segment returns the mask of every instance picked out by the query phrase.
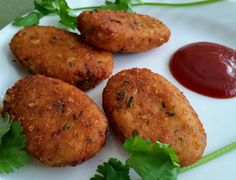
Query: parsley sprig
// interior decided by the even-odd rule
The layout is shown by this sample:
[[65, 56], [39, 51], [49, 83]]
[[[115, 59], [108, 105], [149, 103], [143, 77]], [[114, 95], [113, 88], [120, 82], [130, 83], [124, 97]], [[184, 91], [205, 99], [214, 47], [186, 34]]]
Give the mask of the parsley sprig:
[[17, 169], [23, 166], [23, 165], [29, 158], [28, 154], [24, 151], [25, 145], [25, 138], [23, 134], [22, 133], [22, 128], [19, 122], [13, 121], [15, 122], [11, 122], [9, 114], [6, 114], [4, 118], [0, 116], [0, 173], [9, 173], [14, 171], [14, 169]]
[[104, 162], [103, 165], [99, 165], [97, 169], [98, 174], [97, 174], [92, 178], [89, 180], [104, 180], [102, 179], [111, 180], [130, 180], [129, 173], [129, 169], [130, 169], [128, 165], [125, 165], [120, 161], [114, 158], [111, 158], [107, 161], [109, 162]]
[[[136, 137], [131, 137], [126, 140], [123, 146], [124, 149], [129, 153], [129, 157], [124, 164], [120, 161], [114, 158], [110, 158], [108, 162], [104, 163], [98, 167], [97, 171], [100, 175], [96, 175], [89, 180], [107, 180], [105, 179], [114, 180], [129, 180], [129, 168], [133, 168], [141, 178], [143, 180], [177, 180], [178, 174], [187, 171], [204, 164], [232, 150], [236, 149], [236, 141], [205, 156], [194, 164], [188, 166], [182, 167], [178, 164], [179, 160], [177, 156], [173, 150], [169, 145], [158, 142], [151, 143], [149, 140], [144, 140], [138, 136], [134, 136]], [[125, 176], [121, 176], [122, 173]]]
[[177, 179], [177, 177], [180, 165], [178, 164], [179, 160], [173, 149], [168, 145], [167, 144], [163, 144], [157, 141], [153, 143], [152, 143], [148, 140], [144, 140], [139, 136], [135, 136], [137, 137], [132, 137], [127, 139], [124, 144], [123, 147], [129, 154], [129, 158], [126, 160], [126, 164], [133, 168], [140, 176], [141, 178], [145, 180], [158, 179], [172, 180]]
[[[180, 165], [178, 164], [179, 160], [173, 149], [169, 145], [158, 142], [151, 143], [149, 140], [144, 140], [139, 136], [134, 136], [136, 137], [131, 137], [127, 139], [124, 143], [123, 148], [130, 154], [125, 164], [118, 160], [111, 157], [108, 162], [104, 163], [98, 167], [97, 172], [101, 174], [96, 175], [89, 180], [116, 180], [116, 178], [120, 180], [130, 180], [129, 173], [129, 167], [134, 169], [140, 177], [144, 180], [177, 180], [177, 176], [179, 171]], [[121, 176], [122, 173], [125, 176]]]
[[7, 115], [6, 113], [5, 118], [2, 118], [0, 115], [0, 148], [2, 143], [2, 138], [10, 129], [11, 125], [10, 121], [10, 117], [8, 113]]
[[[133, 168], [137, 173], [143, 180], [177, 180], [178, 174], [192, 169], [208, 162], [226, 153], [236, 149], [236, 141], [205, 156], [194, 164], [184, 167], [180, 167], [178, 158], [173, 149], [169, 145], [161, 143], [157, 141], [152, 143], [148, 140], [144, 140], [139, 136], [134, 136], [136, 137], [131, 137], [126, 140], [123, 146], [123, 148], [130, 154], [124, 165], [121, 161], [114, 158], [110, 158], [108, 162], [103, 163], [103, 165], [98, 166], [97, 170], [98, 174], [97, 174], [90, 180], [103, 180], [107, 179], [112, 180], [130, 180], [129, 173], [130, 168]], [[11, 121], [9, 114], [6, 114], [5, 117], [0, 116], [0, 173], [9, 173], [23, 166], [24, 163], [29, 159], [29, 155], [24, 151], [25, 145], [25, 136], [22, 134], [23, 130], [19, 122], [15, 121]]]
[[75, 15], [71, 15], [71, 13], [72, 9], [70, 8], [65, 0], [34, 0], [34, 2], [35, 10], [27, 15], [23, 17], [17, 18], [14, 20], [13, 25], [20, 26], [25, 26], [38, 25], [41, 18], [50, 14], [56, 14], [58, 15], [60, 19], [60, 23], [66, 26], [67, 27], [74, 29], [77, 27], [77, 18]]
[[60, 19], [60, 23], [74, 30], [77, 26], [77, 17], [71, 13], [74, 11], [83, 10], [106, 9], [122, 11], [129, 12], [134, 12], [133, 8], [139, 6], [159, 6], [180, 7], [193, 6], [206, 4], [218, 2], [224, 0], [204, 0], [187, 3], [169, 3], [147, 2], [143, 2], [140, 0], [105, 0], [104, 4], [97, 6], [79, 7], [74, 9], [69, 7], [66, 1], [67, 0], [34, 0], [34, 2], [35, 10], [26, 15], [27, 16], [17, 18], [14, 20], [13, 25], [20, 26], [26, 26], [37, 25], [41, 22], [40, 21], [41, 18], [50, 14], [56, 14], [58, 15]]

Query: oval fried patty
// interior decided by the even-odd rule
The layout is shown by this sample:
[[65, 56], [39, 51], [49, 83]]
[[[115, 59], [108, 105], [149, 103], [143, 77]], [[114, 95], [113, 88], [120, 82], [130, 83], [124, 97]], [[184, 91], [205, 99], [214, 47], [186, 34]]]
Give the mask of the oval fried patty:
[[5, 96], [3, 111], [8, 113], [15, 119], [21, 122], [26, 138], [27, 143], [26, 147], [27, 151], [43, 163], [50, 166], [56, 166], [75, 165], [81, 163], [95, 155], [101, 148], [105, 142], [105, 137], [108, 126], [108, 123], [106, 118], [96, 105], [88, 96], [78, 89], [60, 80], [50, 78], [40, 75], [35, 75], [19, 80], [12, 88], [8, 90]]
[[152, 141], [158, 140], [159, 142], [170, 144], [174, 149], [180, 160], [181, 165], [189, 165], [201, 158], [206, 144], [206, 135], [199, 119], [197, 115], [183, 94], [173, 85], [162, 76], [154, 73], [147, 69], [135, 69], [125, 70], [120, 72], [109, 79], [108, 83], [103, 92], [103, 106], [108, 118], [117, 134], [122, 141], [134, 134], [138, 134], [144, 138], [148, 138]]
[[100, 81], [109, 77], [112, 73], [113, 63], [112, 54], [104, 51], [98, 50], [86, 44], [82, 38], [82, 37], [74, 33], [69, 32], [52, 27], [42, 26], [30, 26], [32, 27], [27, 27], [19, 31], [11, 40], [10, 47], [13, 53], [18, 59], [21, 64], [29, 71], [34, 74], [42, 74], [51, 77], [57, 78], [76, 86], [82, 90], [86, 90], [95, 87]]
[[168, 41], [170, 36], [170, 30], [160, 21], [147, 15], [143, 15], [137, 14], [118, 11], [104, 10], [95, 10], [93, 11], [85, 11], [80, 14], [78, 18], [78, 28], [81, 33], [89, 43], [96, 47], [109, 51], [114, 52], [139, 52], [146, 51], [152, 48], [158, 47]]

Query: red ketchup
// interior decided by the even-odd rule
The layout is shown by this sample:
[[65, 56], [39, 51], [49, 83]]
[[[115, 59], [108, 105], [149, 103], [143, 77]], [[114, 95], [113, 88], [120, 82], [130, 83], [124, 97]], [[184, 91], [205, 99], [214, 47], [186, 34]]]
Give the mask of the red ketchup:
[[236, 51], [228, 47], [213, 43], [207, 42], [197, 42], [185, 46], [176, 51], [174, 55], [171, 58], [169, 66], [170, 70], [173, 75], [181, 84], [190, 89], [198, 93], [208, 96], [216, 98], [230, 98], [236, 96]]

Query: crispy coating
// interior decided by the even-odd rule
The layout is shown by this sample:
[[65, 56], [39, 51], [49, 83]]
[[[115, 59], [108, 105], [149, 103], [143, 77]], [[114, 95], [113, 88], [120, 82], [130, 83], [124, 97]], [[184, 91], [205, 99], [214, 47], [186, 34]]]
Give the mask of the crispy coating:
[[103, 106], [108, 118], [110, 121], [119, 138], [123, 141], [128, 137], [137, 134], [144, 138], [148, 138], [152, 141], [158, 140], [159, 142], [170, 144], [174, 149], [180, 160], [181, 165], [185, 166], [193, 163], [201, 158], [206, 144], [206, 135], [199, 119], [197, 115], [183, 94], [173, 85], [162, 76], [154, 73], [147, 69], [135, 69], [131, 69], [122, 71], [112, 77], [109, 81], [103, 92]]
[[93, 11], [85, 11], [80, 14], [78, 18], [78, 28], [87, 41], [94, 46], [108, 51], [115, 52], [139, 52], [146, 51], [153, 48], [158, 47], [165, 43], [169, 40], [170, 34], [170, 30], [160, 21], [152, 17], [145, 15], [123, 12], [119, 11], [103, 10], [95, 10]]
[[108, 78], [112, 74], [113, 62], [112, 55], [111, 53], [99, 50], [99, 51], [85, 43], [82, 37], [74, 33], [69, 32], [52, 27], [42, 26], [30, 26], [32, 27], [27, 27], [19, 31], [11, 40], [10, 47], [13, 53], [18, 59], [21, 64], [29, 71], [34, 74], [40, 74], [60, 79], [78, 87], [83, 90], [86, 90], [94, 87], [102, 80]]
[[26, 137], [27, 145], [27, 151], [43, 163], [50, 166], [57, 166], [74, 165], [79, 164], [92, 157], [98, 152], [104, 144], [108, 123], [106, 118], [96, 105], [88, 96], [78, 89], [60, 80], [39, 75], [33, 75], [20, 80], [10, 89], [6, 93], [4, 101], [4, 112], [8, 112], [13, 118], [21, 122]]

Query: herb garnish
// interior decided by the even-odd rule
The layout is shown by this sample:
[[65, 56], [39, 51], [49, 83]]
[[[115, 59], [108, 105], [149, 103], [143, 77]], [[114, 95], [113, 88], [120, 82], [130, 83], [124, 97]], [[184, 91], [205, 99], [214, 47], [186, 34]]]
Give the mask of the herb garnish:
[[177, 179], [177, 177], [180, 165], [178, 164], [179, 160], [173, 149], [168, 145], [156, 141], [156, 142], [152, 143], [148, 140], [143, 140], [140, 136], [136, 136], [135, 138], [131, 137], [126, 140], [123, 146], [125, 150], [129, 153], [129, 157], [126, 161], [126, 164], [133, 168], [140, 176], [142, 179], [157, 180], [165, 179], [168, 180], [172, 180]]
[[212, 160], [218, 158], [216, 157], [222, 156], [222, 155], [235, 149], [236, 149], [236, 141], [223, 147], [203, 157], [198, 161], [191, 165], [180, 168], [180, 172], [184, 172], [192, 169], [199, 166], [204, 164]]
[[17, 169], [23, 166], [24, 163], [29, 159], [29, 155], [24, 151], [25, 145], [25, 137], [22, 133], [22, 128], [19, 122], [15, 121], [11, 122], [9, 114], [6, 114], [4, 118], [0, 116], [0, 173], [9, 173], [14, 171], [14, 169]]
[[[179, 162], [178, 158], [173, 150], [169, 145], [158, 142], [151, 143], [149, 140], [144, 140], [139, 136], [134, 136], [136, 137], [131, 137], [126, 140], [123, 146], [124, 149], [129, 153], [129, 157], [124, 165], [121, 161], [114, 158], [110, 158], [108, 162], [104, 163], [98, 167], [97, 172], [100, 173], [96, 175], [90, 180], [100, 180], [104, 179], [115, 180], [130, 180], [129, 173], [129, 169], [132, 168], [139, 174], [142, 179], [155, 180], [176, 180], [178, 173], [184, 172], [199, 166], [224, 154], [235, 149], [236, 149], [236, 141], [210, 154], [205, 156], [194, 164], [184, 167], [180, 167], [178, 163]], [[0, 173], [8, 173], [13, 172], [15, 168], [19, 168], [29, 159], [29, 155], [24, 151], [25, 145], [25, 136], [22, 134], [23, 130], [19, 122], [15, 121], [11, 122], [9, 114], [6, 114], [5, 117], [0, 117]], [[66, 123], [64, 128], [70, 128]], [[56, 145], [55, 148], [58, 149], [60, 145]], [[88, 139], [88, 143], [93, 140]]]
[[99, 165], [97, 169], [97, 172], [100, 174], [97, 174], [89, 180], [130, 180], [129, 173], [129, 166], [127, 165], [125, 165], [120, 161], [114, 158], [111, 158], [107, 161], [109, 162], [104, 162], [103, 165]]
[[[179, 162], [178, 158], [173, 150], [169, 145], [158, 142], [151, 143], [149, 140], [144, 140], [139, 136], [135, 136], [127, 139], [124, 143], [123, 148], [129, 153], [129, 157], [124, 164], [120, 161], [114, 158], [110, 158], [109, 161], [99, 166], [97, 170], [101, 175], [96, 175], [89, 180], [103, 180], [107, 179], [116, 180], [125, 180], [130, 179], [129, 174], [129, 168], [133, 168], [140, 176], [144, 180], [177, 180], [178, 174], [192, 169], [210, 161], [232, 150], [236, 149], [236, 141], [210, 154], [205, 156], [194, 164], [184, 167], [180, 167], [178, 163]], [[121, 176], [122, 173], [125, 176]]]
[[75, 15], [71, 15], [71, 13], [72, 9], [70, 8], [65, 0], [34, 0], [34, 2], [35, 10], [27, 15], [23, 17], [17, 18], [14, 20], [13, 25], [20, 26], [25, 26], [38, 25], [41, 18], [50, 14], [56, 14], [58, 15], [60, 19], [60, 23], [72, 29], [75, 29], [77, 26], [77, 18]]
[[0, 147], [2, 143], [2, 138], [10, 129], [11, 125], [10, 118], [9, 114], [6, 114], [4, 118], [2, 117], [0, 117]]
[[207, 4], [222, 1], [224, 0], [204, 0], [192, 2], [186, 3], [167, 3], [149, 2], [143, 2], [140, 0], [114, 0], [116, 1], [105, 0], [105, 1], [104, 5], [98, 6], [83, 7], [72, 9], [75, 10], [85, 10], [100, 9], [104, 9], [117, 10], [129, 12], [133, 12], [135, 11], [131, 8], [133, 7], [140, 6], [163, 6], [176, 7], [180, 7], [193, 6]]
[[38, 25], [40, 20], [44, 15], [40, 13], [36, 12], [32, 12], [27, 15], [23, 17], [17, 18], [14, 20], [13, 25], [20, 26], [25, 26]]
[[194, 2], [186, 3], [169, 3], [143, 2], [140, 0], [115, 0], [113, 1], [109, 0], [105, 0], [104, 4], [99, 6], [94, 6], [74, 8], [74, 9], [69, 7], [66, 1], [67, 0], [34, 0], [34, 2], [35, 10], [27, 15], [23, 17], [16, 18], [13, 23], [13, 25], [20, 26], [25, 26], [38, 25], [40, 21], [41, 18], [50, 14], [56, 14], [58, 15], [60, 19], [60, 23], [69, 28], [74, 29], [77, 27], [77, 18], [75, 15], [71, 15], [73, 11], [83, 10], [106, 9], [123, 11], [130, 12], [134, 12], [133, 7], [142, 6], [160, 6], [181, 7], [192, 6], [218, 2], [224, 0], [203, 0]]
[[112, 180], [130, 180], [129, 173], [129, 168], [133, 168], [139, 175], [142, 179], [147, 180], [159, 180], [163, 179], [168, 180], [176, 180], [179, 170], [179, 161], [175, 153], [171, 147], [166, 144], [162, 144], [158, 142], [152, 143], [148, 140], [144, 140], [139, 136], [134, 136], [136, 137], [131, 137], [127, 139], [124, 143], [123, 147], [129, 154], [129, 158], [127, 159], [125, 164], [118, 160], [111, 157], [108, 162], [104, 163], [98, 167], [97, 171], [102, 175], [96, 175], [89, 180], [103, 180], [107, 179]]

